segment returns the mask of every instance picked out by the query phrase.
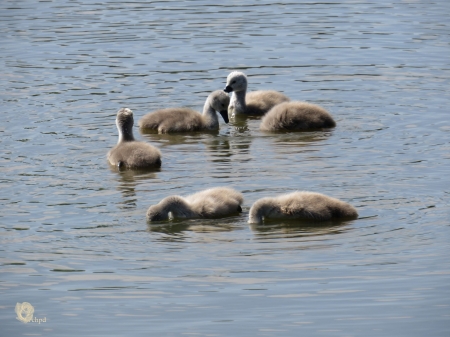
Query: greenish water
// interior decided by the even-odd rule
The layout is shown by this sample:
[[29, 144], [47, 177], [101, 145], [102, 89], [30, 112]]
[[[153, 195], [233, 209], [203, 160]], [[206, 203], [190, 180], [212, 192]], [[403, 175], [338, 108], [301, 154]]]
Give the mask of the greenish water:
[[[67, 1], [3, 1], [0, 5], [1, 67], [0, 98], [2, 102], [0, 169], [0, 336], [102, 336], [424, 336], [448, 336], [450, 332], [450, 206], [450, 117], [450, 45], [447, 1], [285, 2], [256, 1], [220, 3], [209, 1], [105, 2]], [[223, 88], [229, 71], [237, 69], [247, 72], [250, 90], [277, 89], [294, 99], [316, 103], [330, 110], [338, 125], [328, 132], [270, 134], [259, 131], [259, 119], [221, 124], [218, 133], [169, 136], [141, 135], [136, 127], [135, 136], [158, 147], [163, 154], [161, 170], [153, 172], [116, 172], [109, 169], [105, 154], [118, 141], [114, 118], [119, 107], [130, 107], [137, 120], [149, 111], [170, 106], [186, 106], [200, 110], [209, 92]], [[248, 210], [256, 199], [297, 190], [310, 190], [346, 200], [357, 208], [361, 218], [341, 223], [309, 224], [274, 222], [264, 226], [247, 225]], [[243, 214], [219, 220], [191, 220], [148, 225], [144, 219], [147, 207], [172, 194], [186, 195], [215, 186], [230, 186], [244, 193]], [[15, 305], [27, 301], [34, 307], [34, 317], [46, 321], [23, 323], [16, 319]]]

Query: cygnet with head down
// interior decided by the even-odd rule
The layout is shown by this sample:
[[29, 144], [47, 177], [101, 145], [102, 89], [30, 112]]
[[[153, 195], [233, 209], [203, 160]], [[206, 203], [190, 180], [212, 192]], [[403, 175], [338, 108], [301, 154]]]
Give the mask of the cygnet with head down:
[[218, 187], [201, 191], [197, 193], [184, 197], [176, 195], [166, 197], [157, 204], [149, 207], [146, 214], [147, 221], [151, 222], [158, 221], [163, 221], [175, 218], [217, 218], [224, 217], [240, 213], [242, 211], [241, 206], [243, 202], [243, 198], [242, 194], [230, 188], [222, 187]]
[[261, 119], [260, 129], [264, 131], [301, 131], [335, 127], [336, 123], [329, 112], [323, 108], [317, 105], [299, 101], [283, 102], [275, 106]]
[[220, 113], [226, 124], [229, 122], [227, 111], [230, 99], [228, 95], [221, 90], [216, 90], [209, 95], [205, 102], [202, 115], [191, 108], [168, 108], [157, 110], [145, 115], [139, 122], [139, 127], [143, 130], [157, 130], [159, 134], [168, 133], [184, 132], [207, 131], [219, 129], [219, 122], [216, 111]]
[[228, 109], [228, 114], [231, 116], [237, 115], [250, 116], [261, 116], [268, 112], [271, 108], [280, 103], [290, 101], [290, 99], [285, 95], [277, 91], [269, 90], [262, 90], [250, 92], [246, 94], [247, 88], [247, 77], [243, 72], [233, 71], [228, 75], [226, 85], [224, 91], [228, 93], [232, 92], [232, 95]]
[[355, 208], [349, 204], [337, 199], [319, 193], [300, 191], [291, 193], [282, 195], [275, 197], [268, 197], [257, 200], [252, 206], [249, 212], [249, 223], [261, 224], [266, 219], [300, 219], [322, 221], [337, 219], [354, 219], [359, 216]]
[[161, 153], [157, 148], [147, 143], [134, 140], [132, 129], [134, 123], [133, 112], [127, 108], [123, 108], [118, 111], [116, 119], [116, 124], [119, 135], [118, 144], [108, 152], [107, 157], [110, 164], [121, 168], [135, 169], [152, 168], [156, 168], [161, 166]]

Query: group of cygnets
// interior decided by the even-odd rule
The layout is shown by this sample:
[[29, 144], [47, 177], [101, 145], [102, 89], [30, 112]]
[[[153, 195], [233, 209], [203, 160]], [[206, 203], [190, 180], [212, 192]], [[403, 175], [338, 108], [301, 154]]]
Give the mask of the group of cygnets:
[[[228, 75], [225, 89], [212, 92], [206, 100], [201, 114], [191, 108], [170, 108], [157, 110], [143, 116], [139, 123], [140, 129], [147, 132], [172, 133], [217, 130], [219, 126], [218, 113], [228, 123], [229, 117], [244, 116], [263, 116], [259, 128], [264, 131], [300, 131], [335, 127], [336, 123], [330, 114], [321, 106], [299, 101], [292, 101], [285, 95], [277, 91], [267, 90], [255, 91], [247, 93], [247, 77], [243, 72], [233, 71]], [[340, 200], [319, 193], [298, 191], [274, 197], [268, 197], [257, 200], [250, 209], [248, 222], [257, 224], [269, 219], [306, 219], [320, 221], [336, 219], [355, 219], [359, 215], [354, 207]], [[241, 193], [226, 186], [208, 189], [185, 197], [175, 195], [166, 197], [157, 204], [149, 207], [146, 216], [149, 222], [168, 220], [174, 218], [217, 218], [240, 214], [243, 197]], [[123, 108], [118, 111], [116, 121], [119, 137], [117, 145], [109, 151], [107, 157], [110, 164], [125, 169], [157, 168], [161, 166], [161, 152], [154, 146], [134, 139], [132, 128], [134, 123], [132, 110]], [[232, 93], [231, 99], [227, 93]]]

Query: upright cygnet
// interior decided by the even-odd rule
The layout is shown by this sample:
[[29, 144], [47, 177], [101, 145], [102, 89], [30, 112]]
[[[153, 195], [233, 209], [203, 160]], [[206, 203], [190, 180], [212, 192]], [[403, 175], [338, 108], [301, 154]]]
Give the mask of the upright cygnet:
[[320, 106], [300, 101], [292, 101], [290, 102], [285, 102], [275, 106], [263, 117], [260, 125], [260, 129], [266, 131], [297, 131], [335, 127], [336, 124], [330, 113]]
[[158, 130], [159, 133], [189, 132], [207, 130], [215, 130], [219, 129], [219, 123], [216, 111], [220, 113], [226, 123], [229, 122], [227, 111], [230, 99], [228, 95], [221, 90], [216, 90], [209, 95], [205, 102], [202, 115], [191, 108], [169, 108], [157, 110], [144, 116], [139, 122], [139, 127], [144, 130]]
[[136, 169], [156, 167], [161, 167], [161, 153], [157, 148], [147, 143], [134, 140], [132, 129], [134, 123], [133, 116], [133, 112], [127, 108], [123, 108], [118, 111], [116, 119], [116, 124], [119, 135], [118, 144], [108, 152], [107, 157], [110, 164], [122, 168]]
[[232, 92], [231, 100], [228, 108], [228, 112], [230, 116], [238, 115], [259, 116], [263, 115], [276, 105], [290, 100], [287, 96], [277, 91], [267, 90], [253, 91], [246, 94], [247, 88], [247, 77], [243, 72], [233, 71], [228, 76], [226, 86], [224, 91], [228, 93]]
[[172, 218], [219, 218], [239, 213], [242, 211], [241, 206], [243, 199], [242, 194], [230, 188], [222, 187], [218, 187], [205, 190], [188, 196], [184, 198], [177, 195], [166, 197], [157, 204], [149, 207], [146, 216], [148, 221], [163, 221]]
[[262, 223], [264, 219], [272, 218], [279, 219], [307, 219], [311, 220], [322, 221], [343, 218], [354, 219], [358, 217], [358, 213], [354, 207], [342, 201], [319, 193], [309, 192], [301, 192], [297, 191], [292, 193], [283, 195], [276, 197], [268, 197], [257, 200], [252, 206], [249, 213], [249, 223]]

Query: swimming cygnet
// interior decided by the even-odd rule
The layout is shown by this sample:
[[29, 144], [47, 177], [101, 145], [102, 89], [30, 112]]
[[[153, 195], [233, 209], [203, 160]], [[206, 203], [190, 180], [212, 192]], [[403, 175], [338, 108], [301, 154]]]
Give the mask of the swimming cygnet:
[[317, 105], [299, 101], [292, 101], [290, 102], [285, 102], [275, 106], [263, 117], [260, 125], [260, 129], [266, 131], [281, 131], [285, 130], [298, 131], [312, 129], [329, 128], [337, 126], [330, 113], [323, 108]]
[[127, 108], [123, 108], [118, 111], [116, 119], [116, 124], [119, 135], [118, 144], [108, 152], [107, 157], [109, 164], [120, 167], [134, 169], [154, 167], [161, 167], [161, 153], [157, 148], [147, 143], [134, 140], [132, 129], [134, 123], [133, 116], [133, 112]]
[[208, 96], [204, 105], [203, 113], [201, 114], [194, 110], [189, 108], [169, 108], [157, 110], [144, 116], [139, 122], [139, 128], [146, 130], [158, 130], [158, 133], [189, 132], [205, 130], [215, 130], [219, 129], [219, 123], [216, 111], [220, 113], [226, 123], [229, 122], [227, 111], [230, 99], [228, 95], [221, 90], [216, 90]]
[[201, 191], [183, 198], [177, 195], [166, 197], [157, 204], [149, 207], [146, 216], [148, 221], [163, 221], [172, 218], [218, 218], [236, 214], [242, 211], [241, 206], [243, 199], [242, 194], [230, 188], [218, 187]]
[[261, 116], [268, 112], [271, 108], [280, 103], [290, 101], [290, 99], [285, 95], [277, 91], [269, 90], [262, 90], [250, 92], [246, 95], [247, 85], [247, 78], [245, 74], [237, 71], [233, 71], [228, 76], [226, 86], [224, 91], [228, 93], [232, 92], [232, 95], [228, 110], [229, 115], [246, 115]]
[[301, 191], [291, 193], [275, 197], [268, 197], [257, 200], [252, 206], [249, 213], [249, 223], [262, 223], [264, 219], [270, 218], [281, 219], [306, 219], [322, 221], [341, 218], [354, 219], [358, 217], [358, 213], [354, 207], [340, 200], [318, 193]]

